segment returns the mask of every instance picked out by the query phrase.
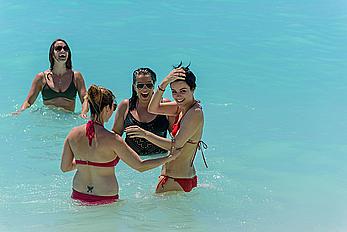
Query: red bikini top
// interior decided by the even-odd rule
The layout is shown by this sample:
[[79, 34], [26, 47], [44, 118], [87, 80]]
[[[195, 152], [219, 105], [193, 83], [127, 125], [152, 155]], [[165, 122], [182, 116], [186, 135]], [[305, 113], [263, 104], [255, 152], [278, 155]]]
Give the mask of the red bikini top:
[[180, 125], [179, 114], [178, 114], [175, 119], [174, 124], [173, 124], [171, 133], [172, 137], [175, 137], [178, 132], [180, 128]]

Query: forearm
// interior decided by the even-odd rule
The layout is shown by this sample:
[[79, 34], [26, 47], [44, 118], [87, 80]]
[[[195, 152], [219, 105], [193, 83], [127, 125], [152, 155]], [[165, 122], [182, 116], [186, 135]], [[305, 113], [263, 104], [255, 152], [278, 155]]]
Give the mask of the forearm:
[[157, 167], [169, 161], [171, 159], [168, 156], [166, 157], [158, 158], [156, 159], [142, 160], [140, 165], [136, 170], [143, 172]]
[[148, 106], [148, 111], [152, 113], [157, 113], [159, 112], [160, 104], [162, 100], [163, 94], [168, 84], [166, 81], [163, 81], [158, 87], [156, 91], [154, 93]]
[[165, 150], [170, 150], [172, 145], [172, 141], [170, 139], [164, 138], [155, 134], [151, 132], [146, 131], [146, 134], [144, 138], [150, 142], [161, 148]]
[[63, 165], [62, 163], [61, 168], [61, 170], [64, 172], [68, 172], [76, 169], [76, 163], [74, 159], [69, 165]]
[[81, 114], [87, 114], [89, 110], [88, 101], [85, 97], [84, 100], [82, 104], [82, 107]]
[[18, 111], [23, 111], [30, 107], [31, 105], [28, 100], [25, 100], [21, 107], [20, 106], [20, 110]]

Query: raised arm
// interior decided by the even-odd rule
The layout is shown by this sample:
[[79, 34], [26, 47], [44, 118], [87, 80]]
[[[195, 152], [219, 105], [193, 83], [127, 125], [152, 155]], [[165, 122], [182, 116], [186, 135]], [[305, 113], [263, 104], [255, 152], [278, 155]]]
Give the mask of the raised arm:
[[42, 72], [37, 74], [32, 82], [32, 84], [29, 92], [27, 96], [20, 109], [16, 112], [19, 113], [30, 107], [35, 101], [36, 100], [38, 95], [42, 89], [43, 85], [43, 81], [42, 81], [44, 77], [44, 73]]
[[117, 109], [116, 112], [115, 118], [112, 130], [117, 134], [121, 136], [122, 136], [124, 129], [124, 124], [125, 116], [127, 113], [129, 106], [129, 101], [130, 100], [126, 99], [119, 104]]
[[114, 143], [115, 151], [119, 158], [123, 161], [129, 166], [134, 169], [141, 172], [157, 167], [176, 158], [178, 155], [177, 151], [175, 154], [169, 154], [171, 155], [165, 157], [147, 160], [141, 160], [141, 159], [137, 154], [137, 153], [130, 148], [119, 135], [115, 134], [114, 136], [115, 136], [116, 143]]
[[179, 69], [174, 69], [169, 73], [167, 77], [165, 77], [153, 95], [149, 104], [148, 109], [149, 112], [155, 114], [159, 114], [171, 116], [175, 116], [177, 113], [178, 107], [176, 103], [174, 102], [162, 102], [162, 100], [163, 94], [167, 86], [172, 82], [176, 80], [181, 79], [185, 76], [185, 71], [181, 68], [177, 68]]
[[88, 101], [86, 97], [85, 97], [87, 92], [83, 76], [82, 75], [80, 72], [75, 71], [74, 74], [76, 81], [79, 98], [82, 105], [82, 108], [80, 116], [84, 118], [88, 117], [87, 116], [88, 110], [89, 112]]
[[62, 155], [60, 170], [61, 168], [62, 172], [66, 172], [74, 170], [76, 167], [76, 165], [73, 152], [72, 152], [69, 141], [72, 132], [71, 131], [65, 140]]

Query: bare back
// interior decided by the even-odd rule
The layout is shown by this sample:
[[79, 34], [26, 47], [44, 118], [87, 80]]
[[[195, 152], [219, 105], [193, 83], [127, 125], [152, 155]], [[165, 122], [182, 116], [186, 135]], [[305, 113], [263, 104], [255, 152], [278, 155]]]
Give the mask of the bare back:
[[[88, 139], [86, 136], [86, 124], [73, 129], [69, 136], [69, 141], [72, 152], [76, 160], [89, 161], [100, 163], [106, 163], [115, 159], [117, 156], [114, 150], [114, 135], [101, 126], [95, 124], [95, 138], [93, 138], [91, 146], [89, 146]], [[115, 175], [114, 167], [98, 167], [89, 165], [77, 164], [77, 170], [73, 182], [73, 188], [78, 191], [86, 194], [88, 190], [87, 186], [93, 186], [93, 194], [106, 196], [109, 195], [114, 195], [118, 194], [118, 184]]]

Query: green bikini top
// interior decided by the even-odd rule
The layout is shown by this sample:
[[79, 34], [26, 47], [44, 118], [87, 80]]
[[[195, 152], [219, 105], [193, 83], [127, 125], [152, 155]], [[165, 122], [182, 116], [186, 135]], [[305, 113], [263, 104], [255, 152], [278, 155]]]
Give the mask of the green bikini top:
[[45, 84], [46, 85], [44, 85], [41, 93], [42, 95], [43, 100], [49, 100], [60, 97], [66, 98], [71, 100], [75, 100], [77, 92], [77, 89], [74, 83], [74, 72], [73, 72], [70, 84], [66, 91], [62, 92], [58, 92], [50, 88], [48, 84], [47, 83], [47, 79]]

